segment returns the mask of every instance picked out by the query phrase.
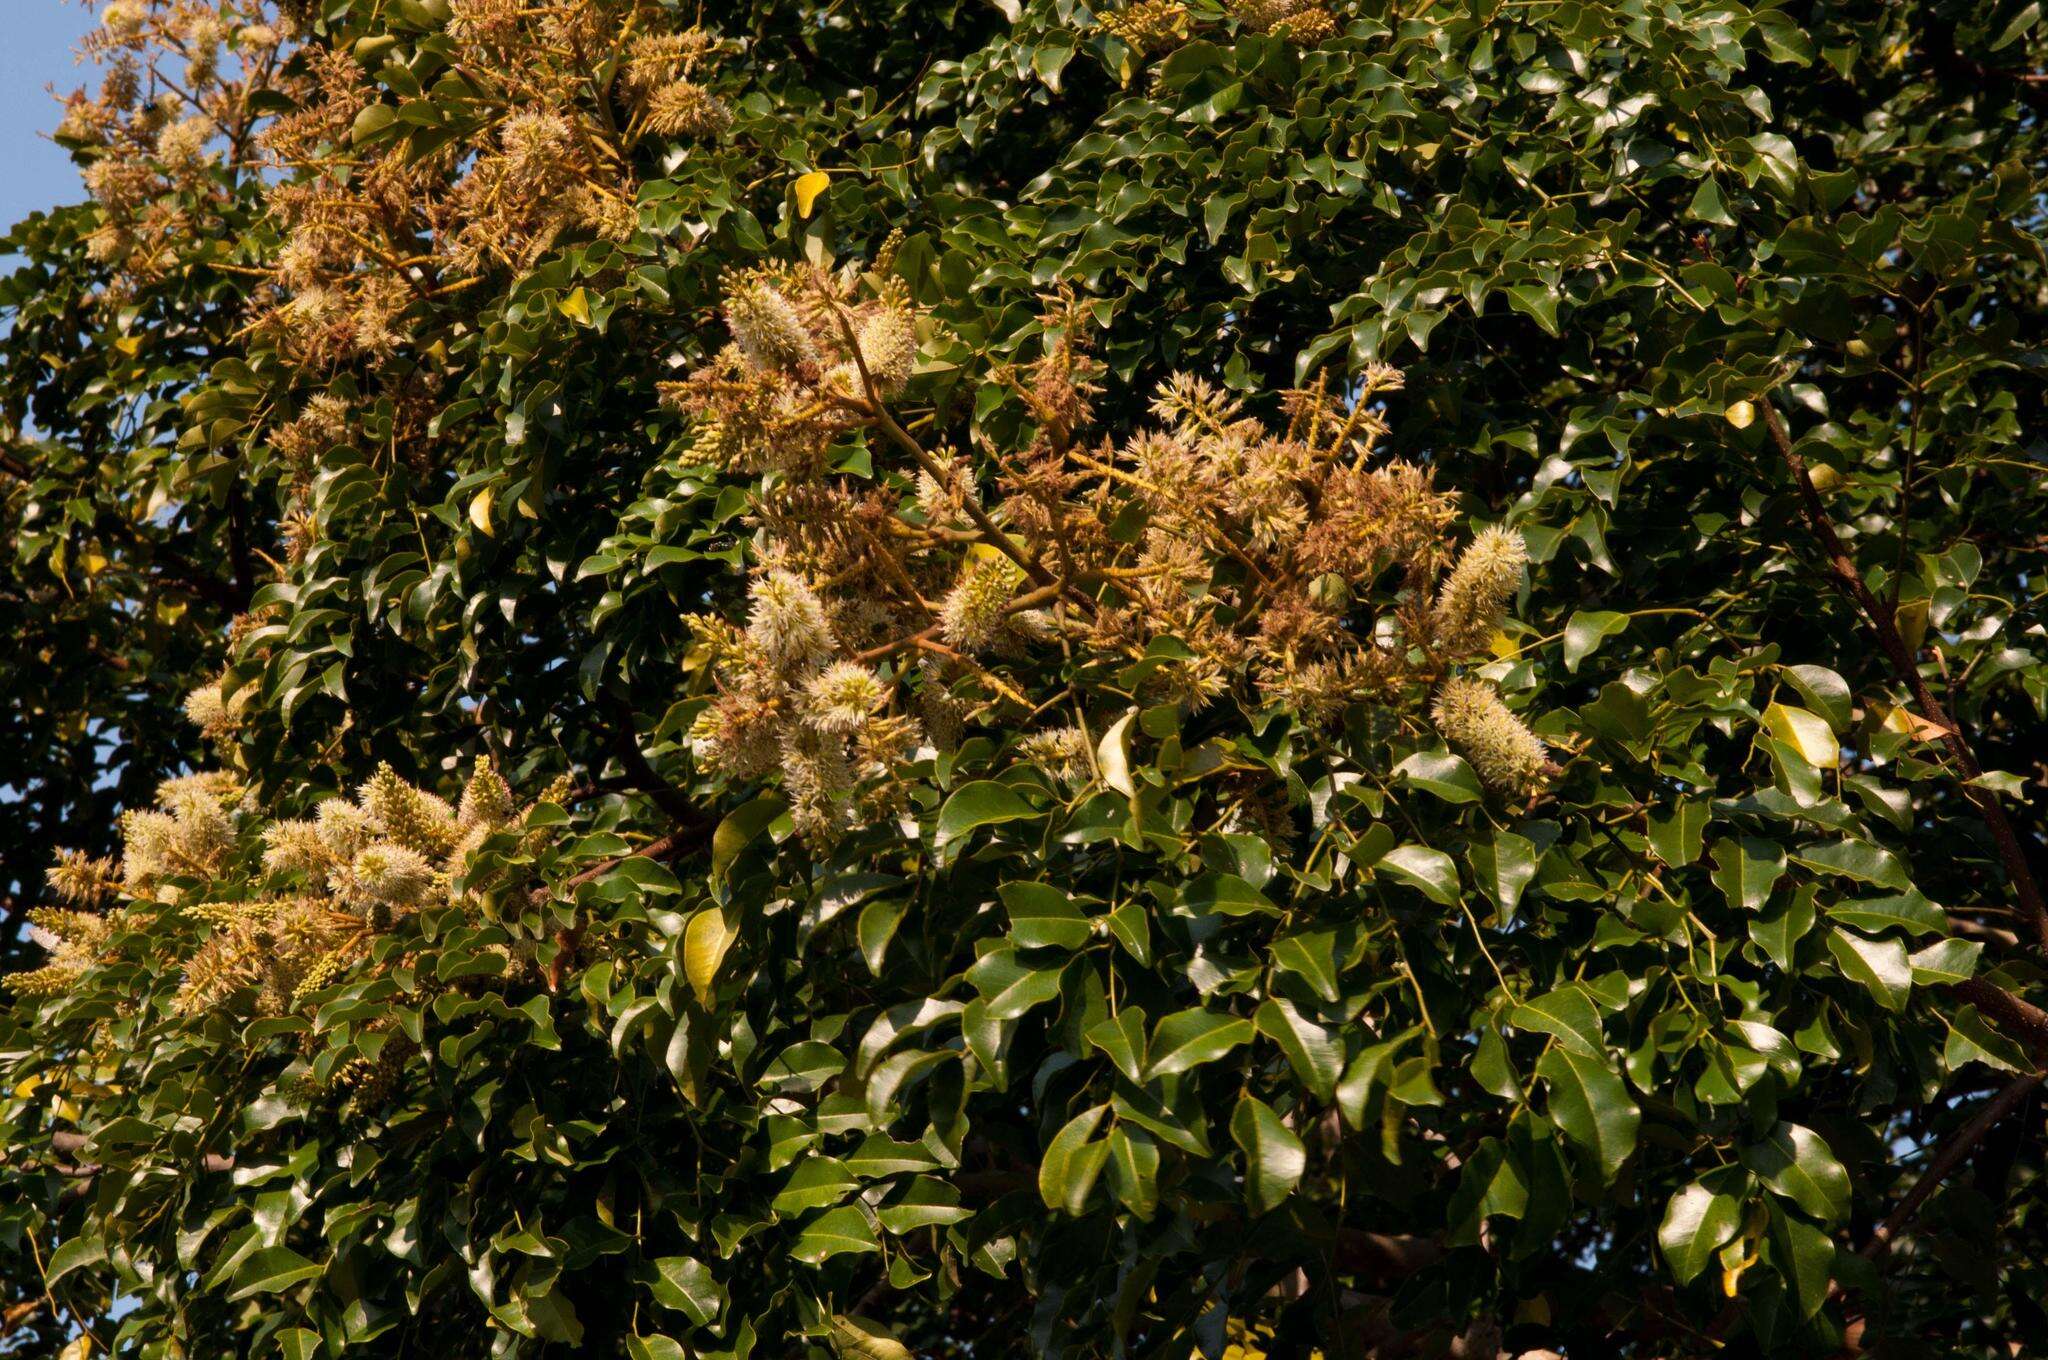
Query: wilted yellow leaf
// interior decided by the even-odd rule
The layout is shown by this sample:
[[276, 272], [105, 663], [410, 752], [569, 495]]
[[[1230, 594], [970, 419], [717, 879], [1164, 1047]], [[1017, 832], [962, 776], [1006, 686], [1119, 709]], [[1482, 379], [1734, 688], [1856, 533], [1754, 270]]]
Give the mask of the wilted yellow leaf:
[[816, 199], [829, 187], [830, 174], [819, 169], [800, 176], [794, 183], [793, 189], [800, 218], [807, 219], [811, 216]]
[[1756, 411], [1754, 404], [1746, 399], [1734, 403], [1726, 408], [1725, 415], [1729, 423], [1739, 430], [1745, 429], [1754, 422]]
[[1098, 746], [1097, 757], [1104, 782], [1111, 788], [1129, 797], [1136, 797], [1136, 790], [1128, 766], [1127, 736], [1129, 727], [1138, 712], [1133, 709], [1115, 722], [1104, 735]]
[[491, 520], [491, 515], [494, 491], [491, 487], [484, 487], [473, 497], [468, 507], [467, 516], [472, 525], [480, 532], [488, 536], [494, 536]]
[[580, 324], [588, 325], [592, 319], [586, 290], [579, 286], [557, 303], [558, 310], [564, 315]]
[[1938, 740], [1951, 734], [1950, 729], [1901, 707], [1894, 707], [1885, 716], [1883, 725], [1886, 729], [1923, 741]]

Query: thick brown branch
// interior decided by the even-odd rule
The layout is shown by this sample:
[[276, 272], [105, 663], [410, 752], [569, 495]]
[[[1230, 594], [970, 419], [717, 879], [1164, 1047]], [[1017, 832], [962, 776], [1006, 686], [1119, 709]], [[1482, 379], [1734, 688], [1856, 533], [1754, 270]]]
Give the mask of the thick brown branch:
[[1950, 989], [1954, 995], [1973, 1005], [2009, 1035], [2015, 1036], [2033, 1055], [2038, 1063], [2048, 1068], [2048, 1013], [1984, 979], [1973, 978], [1952, 985]]
[[1894, 1240], [1908, 1227], [1926, 1200], [1971, 1154], [1985, 1136], [2043, 1083], [2041, 1073], [2019, 1076], [2003, 1089], [1940, 1149], [1902, 1200], [1877, 1228], [1862, 1254], [1873, 1262], [1887, 1255]]
[[1767, 402], [1761, 403], [1767, 430], [1794, 475], [1805, 518], [1825, 561], [1829, 582], [1860, 610], [1900, 681], [1909, 689], [1922, 717], [1944, 729], [1942, 739], [1963, 780], [1963, 791], [1989, 829], [2001, 862], [2014, 891], [2031, 922], [2038, 945], [2048, 950], [2048, 909], [2017, 836], [1995, 793], [1969, 783], [1983, 773], [1968, 741], [1924, 679], [1912, 649], [1906, 643], [1892, 608], [1868, 588], [1826, 511], [1826, 507], [1777, 410]]

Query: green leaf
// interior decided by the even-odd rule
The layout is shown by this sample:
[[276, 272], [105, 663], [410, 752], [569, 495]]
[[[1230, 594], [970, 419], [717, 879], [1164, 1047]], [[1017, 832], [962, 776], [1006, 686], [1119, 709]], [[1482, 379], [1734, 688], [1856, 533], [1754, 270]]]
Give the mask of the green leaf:
[[1459, 1183], [1446, 1210], [1446, 1243], [1455, 1246], [1478, 1245], [1486, 1219], [1498, 1216], [1520, 1219], [1528, 1212], [1529, 1188], [1521, 1166], [1501, 1138], [1483, 1138], [1460, 1169]]
[[1048, 1208], [1079, 1216], [1085, 1211], [1086, 1203], [1109, 1155], [1110, 1144], [1102, 1140], [1091, 1141], [1095, 1130], [1110, 1107], [1106, 1103], [1091, 1107], [1068, 1121], [1051, 1140], [1042, 1157], [1038, 1173], [1038, 1187], [1042, 1199]]
[[1478, 888], [1498, 907], [1502, 920], [1512, 920], [1527, 885], [1536, 877], [1539, 861], [1533, 841], [1512, 832], [1499, 831], [1489, 840], [1473, 842], [1466, 853]]
[[1203, 874], [1187, 883], [1179, 892], [1179, 900], [1198, 915], [1245, 916], [1255, 914], [1275, 914], [1276, 909], [1270, 899], [1244, 879], [1233, 874], [1212, 872]]
[[1704, 831], [1710, 819], [1711, 804], [1705, 799], [1680, 799], [1663, 815], [1651, 815], [1648, 824], [1648, 837], [1652, 851], [1665, 865], [1683, 867], [1696, 861], [1702, 852]]
[[859, 1186], [859, 1181], [841, 1160], [827, 1156], [810, 1156], [800, 1162], [771, 1202], [771, 1208], [779, 1214], [797, 1214], [838, 1204]]
[[1252, 1040], [1255, 1032], [1251, 1022], [1192, 1007], [1162, 1018], [1155, 1027], [1149, 1047], [1148, 1079], [1181, 1073], [1224, 1056], [1235, 1048]]
[[1964, 981], [1974, 976], [1983, 948], [1983, 943], [1950, 938], [1935, 942], [1910, 955], [1909, 960], [1914, 984], [1923, 986], [1949, 984]]
[[651, 1296], [661, 1306], [683, 1312], [700, 1327], [710, 1327], [726, 1303], [726, 1291], [705, 1266], [692, 1258], [677, 1256], [655, 1258], [651, 1263], [657, 1275], [650, 1287]]
[[1764, 904], [1787, 866], [1784, 849], [1774, 842], [1752, 837], [1738, 839], [1723, 839], [1715, 842], [1711, 853], [1715, 866], [1711, 879], [1732, 908], [1753, 913]]
[[1611, 1181], [1633, 1152], [1640, 1123], [1640, 1112], [1619, 1075], [1608, 1064], [1605, 1058], [1596, 1058], [1555, 1045], [1539, 1059], [1535, 1073], [1547, 1084], [1549, 1117], [1568, 1138], [1591, 1156], [1603, 1179]]
[[1796, 891], [1748, 921], [1748, 934], [1757, 945], [1780, 969], [1790, 972], [1794, 967], [1794, 947], [1812, 928], [1817, 918], [1814, 907], [1815, 890], [1810, 885]]
[[2024, 1048], [1997, 1030], [1972, 1006], [1965, 1005], [1949, 1021], [1950, 1028], [1944, 1047], [1943, 1062], [1951, 1073], [1973, 1062], [1981, 1062], [1996, 1069], [2013, 1072], [2034, 1071], [2035, 1064]]
[[1325, 1001], [1336, 1002], [1340, 996], [1339, 984], [1338, 931], [1333, 928], [1298, 932], [1278, 938], [1271, 944], [1270, 953], [1274, 965], [1281, 970], [1302, 978], [1315, 993]]
[[1443, 905], [1455, 905], [1459, 899], [1459, 883], [1454, 861], [1442, 852], [1418, 845], [1400, 845], [1388, 851], [1374, 867], [1420, 890], [1433, 901]]
[[937, 824], [936, 841], [942, 847], [966, 836], [981, 827], [1035, 817], [1039, 814], [1013, 787], [992, 781], [974, 781], [961, 786], [949, 796], [941, 809]]
[[255, 1251], [240, 1266], [229, 1283], [228, 1302], [236, 1302], [262, 1294], [282, 1292], [294, 1285], [322, 1275], [324, 1267], [283, 1246], [272, 1246]]
[[1420, 751], [1410, 755], [1396, 765], [1393, 772], [1396, 777], [1453, 805], [1481, 801], [1483, 793], [1476, 775], [1464, 759], [1452, 753]]
[[1127, 1004], [1114, 1016], [1098, 1023], [1087, 1030], [1085, 1036], [1091, 1044], [1109, 1058], [1113, 1065], [1134, 1083], [1144, 1081], [1146, 1048], [1145, 1013], [1141, 1007]]
[[1903, 892], [1912, 887], [1904, 865], [1888, 851], [1861, 841], [1846, 840], [1838, 843], [1817, 843], [1802, 847], [1793, 853], [1793, 861], [1810, 869], [1832, 873]]
[[1741, 1162], [1775, 1192], [1788, 1199], [1815, 1218], [1832, 1224], [1846, 1216], [1850, 1206], [1850, 1183], [1846, 1171], [1821, 1137], [1803, 1126], [1780, 1121], [1763, 1141], [1743, 1149]]
[[1737, 225], [1736, 220], [1725, 207], [1722, 196], [1715, 181], [1710, 178], [1703, 178], [1693, 196], [1687, 212], [1690, 217], [1716, 225], [1730, 227]]
[[689, 1354], [680, 1343], [667, 1336], [630, 1336], [626, 1343], [629, 1360], [689, 1360]]
[[1904, 945], [1895, 939], [1872, 940], [1847, 930], [1835, 929], [1827, 934], [1827, 943], [1844, 975], [1866, 987], [1881, 1006], [1890, 1011], [1904, 1010], [1913, 981], [1912, 968]]
[[1578, 984], [1568, 984], [1516, 1007], [1508, 1015], [1508, 1022], [1516, 1028], [1554, 1035], [1570, 1051], [1604, 1062], [1607, 1057], [1600, 1013], [1586, 989]]
[[1091, 940], [1093, 933], [1088, 919], [1063, 892], [1046, 884], [1030, 882], [1014, 882], [1001, 885], [998, 892], [1008, 911], [1011, 923], [1011, 936], [1021, 948], [1045, 947], [1071, 950], [1080, 949]]
[[1247, 1093], [1241, 1097], [1230, 1119], [1233, 1139], [1246, 1156], [1245, 1186], [1247, 1202], [1254, 1213], [1262, 1214], [1273, 1210], [1293, 1192], [1307, 1164], [1304, 1144], [1283, 1123], [1273, 1108]]
[[929, 1176], [916, 1176], [903, 1185], [902, 1190], [876, 1212], [886, 1232], [901, 1236], [926, 1227], [941, 1226], [962, 1222], [972, 1217], [972, 1211], [962, 1206], [960, 1191], [948, 1182]]
[[713, 834], [710, 861], [710, 877], [715, 882], [722, 882], [742, 852], [784, 813], [784, 804], [780, 798], [771, 795], [758, 798], [742, 806], [723, 818]]
[[1734, 1236], [1741, 1225], [1742, 1205], [1733, 1195], [1717, 1193], [1696, 1182], [1675, 1193], [1669, 1201], [1657, 1233], [1658, 1245], [1678, 1285], [1689, 1285], [1710, 1263], [1715, 1253]]
[[1853, 716], [1852, 696], [1848, 686], [1841, 676], [1833, 670], [1815, 665], [1794, 665], [1785, 668], [1782, 674], [1812, 709], [1816, 710], [1833, 730], [1839, 732], [1847, 729]]
[[865, 1215], [855, 1205], [831, 1209], [805, 1226], [791, 1248], [791, 1254], [799, 1261], [816, 1266], [837, 1255], [880, 1251], [880, 1245]]
[[907, 899], [878, 898], [869, 902], [861, 911], [856, 930], [859, 946], [872, 974], [880, 977], [889, 947], [910, 905]]
[[1946, 914], [1916, 890], [1889, 897], [1831, 904], [1824, 909], [1832, 919], [1867, 933], [1878, 933], [1890, 928], [1900, 928], [1913, 935], [1943, 934], [1948, 926]]
[[1158, 1144], [1151, 1134], [1140, 1127], [1119, 1123], [1111, 1131], [1108, 1137], [1110, 1156], [1108, 1167], [1112, 1193], [1141, 1220], [1149, 1220], [1158, 1210], [1157, 1176], [1160, 1159]]
[[107, 1247], [103, 1237], [96, 1232], [87, 1235], [71, 1238], [61, 1243], [51, 1252], [45, 1271], [45, 1280], [53, 1284], [67, 1274], [76, 1269], [104, 1261], [107, 1256]]
[[1569, 618], [1564, 632], [1563, 653], [1566, 671], [1575, 674], [1580, 663], [1600, 646], [1604, 640], [1625, 630], [1629, 620], [1625, 614], [1609, 611], [1577, 611]]
[[1275, 997], [1264, 1001], [1255, 1014], [1254, 1023], [1257, 1030], [1278, 1043], [1287, 1056], [1296, 1074], [1318, 1100], [1327, 1103], [1332, 1099], [1344, 1063], [1344, 1047], [1340, 1038], [1330, 1030], [1302, 1016], [1290, 1000]]
[[312, 1360], [324, 1352], [324, 1342], [318, 1333], [306, 1328], [290, 1328], [278, 1332], [279, 1353], [287, 1360]]
[[1142, 967], [1150, 967], [1153, 960], [1151, 938], [1150, 919], [1145, 907], [1137, 901], [1128, 901], [1114, 908], [1105, 917], [1110, 932], [1129, 956]]
[[1061, 969], [1043, 968], [1024, 963], [1015, 949], [1006, 946], [987, 953], [967, 970], [966, 977], [986, 1001], [989, 1016], [997, 1021], [1017, 1019], [1037, 1006], [1055, 999], [1059, 993]]
[[1828, 1233], [1775, 1207], [1771, 1217], [1771, 1238], [1774, 1262], [1790, 1285], [1802, 1317], [1810, 1318], [1818, 1313], [1828, 1299], [1836, 1253], [1835, 1245]]

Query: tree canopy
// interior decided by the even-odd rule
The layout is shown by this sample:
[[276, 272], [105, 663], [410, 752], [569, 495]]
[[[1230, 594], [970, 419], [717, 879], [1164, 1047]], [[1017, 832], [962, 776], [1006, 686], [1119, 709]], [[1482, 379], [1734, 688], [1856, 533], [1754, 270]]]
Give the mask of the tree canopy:
[[1103, 0], [106, 0], [56, 136], [81, 165], [86, 200], [16, 224], [0, 296], [0, 685], [0, 1355], [954, 1359], [1031, 1357], [2010, 1356], [2048, 1340], [2041, 1080], [2048, 1058], [2047, 766], [2048, 254], [2048, 28], [2019, 0]]

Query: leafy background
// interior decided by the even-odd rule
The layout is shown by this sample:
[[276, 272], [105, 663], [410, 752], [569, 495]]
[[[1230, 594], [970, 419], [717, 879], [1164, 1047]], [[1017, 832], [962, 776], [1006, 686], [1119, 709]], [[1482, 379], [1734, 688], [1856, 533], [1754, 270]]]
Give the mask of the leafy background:
[[[25, 909], [57, 844], [104, 849], [162, 775], [214, 760], [174, 715], [183, 692], [231, 662], [256, 698], [229, 759], [284, 810], [393, 767], [447, 789], [486, 751], [526, 790], [561, 772], [591, 788], [517, 872], [557, 890], [421, 929], [410, 964], [343, 983], [298, 1025], [331, 1068], [406, 1031], [423, 1050], [387, 1106], [342, 1112], [281, 1082], [301, 1034], [164, 1014], [172, 973], [144, 956], [52, 1005], [8, 1007], [4, 1238], [18, 1353], [54, 1353], [82, 1328], [132, 1354], [784, 1354], [891, 1354], [834, 1319], [871, 1316], [917, 1354], [1704, 1354], [1719, 1341], [1770, 1353], [1997, 1354], [2042, 1334], [2039, 926], [2025, 892], [2042, 859], [2041, 427], [2043, 34], [2033, 4], [1342, 4], [1334, 37], [1302, 45], [1196, 3], [1183, 42], [1135, 53], [1077, 2], [778, 1], [704, 16], [741, 47], [715, 71], [735, 124], [716, 145], [639, 151], [638, 229], [624, 242], [565, 238], [533, 264], [421, 306], [398, 356], [311, 370], [241, 328], [276, 235], [258, 178], [226, 169], [183, 262], [116, 312], [94, 306], [93, 204], [29, 216], [7, 241], [27, 262], [5, 285], [6, 692], [1, 880]], [[1041, 294], [1070, 287], [1098, 326], [1100, 429], [1128, 433], [1162, 376], [1190, 369], [1254, 395], [1382, 358], [1406, 369], [1390, 446], [1457, 491], [1470, 524], [1511, 523], [1537, 559], [1492, 673], [1558, 752], [1565, 771], [1535, 807], [1503, 805], [1427, 729], [1360, 716], [1333, 738], [1234, 712], [1147, 711], [1129, 749], [1131, 791], [1051, 789], [997, 732], [931, 765], [914, 835], [874, 826], [822, 859], [785, 836], [771, 790], [729, 787], [698, 772], [681, 738], [695, 709], [683, 612], [739, 607], [746, 487], [705, 468], [654, 386], [719, 343], [720, 271], [768, 259], [868, 257], [896, 230], [896, 269], [939, 324], [916, 394], [937, 430], [1010, 450], [1030, 433], [997, 368], [1041, 351]], [[356, 128], [363, 153], [431, 131], [480, 141], [503, 111], [449, 83], [445, 7], [330, 0], [301, 7], [305, 48], [360, 52], [393, 117]], [[310, 554], [269, 571], [287, 477], [267, 430], [315, 391], [346, 392], [362, 422], [319, 463]], [[1209, 742], [1283, 791], [1294, 835], [1232, 839], [1180, 764]], [[1036, 678], [1115, 716], [1135, 681], [1051, 660]], [[542, 970], [475, 993], [451, 985], [509, 945]], [[805, 214], [791, 186], [818, 170], [830, 185]], [[1930, 1204], [1908, 1198], [1952, 1146]], [[229, 618], [269, 610], [230, 650]]]

